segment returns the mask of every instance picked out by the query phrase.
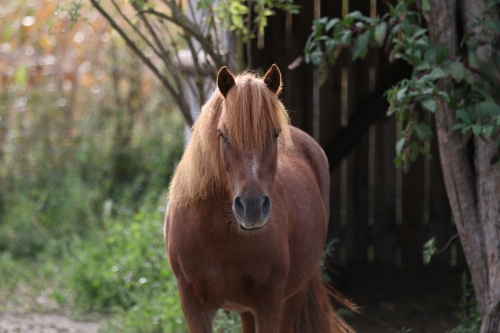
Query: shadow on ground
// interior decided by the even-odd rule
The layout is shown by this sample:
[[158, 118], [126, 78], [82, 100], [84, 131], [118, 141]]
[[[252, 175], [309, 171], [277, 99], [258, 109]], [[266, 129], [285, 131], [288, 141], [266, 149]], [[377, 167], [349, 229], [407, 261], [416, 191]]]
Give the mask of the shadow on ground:
[[390, 333], [403, 332], [403, 328], [412, 333], [444, 333], [459, 325], [458, 316], [460, 312], [459, 306], [461, 294], [460, 280], [463, 270], [457, 270], [446, 267], [426, 267], [417, 269], [375, 266], [356, 266], [337, 270], [337, 274], [332, 274], [333, 283], [343, 294], [361, 307], [363, 315], [354, 315], [346, 319], [358, 333]]

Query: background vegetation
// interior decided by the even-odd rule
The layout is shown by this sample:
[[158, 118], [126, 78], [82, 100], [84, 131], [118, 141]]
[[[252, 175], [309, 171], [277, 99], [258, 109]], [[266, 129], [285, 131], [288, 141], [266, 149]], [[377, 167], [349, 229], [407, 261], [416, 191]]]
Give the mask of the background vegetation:
[[18, 310], [29, 311], [65, 311], [75, 316], [88, 315], [96, 312], [110, 315], [107, 331], [138, 332], [179, 332], [185, 330], [175, 283], [169, 268], [163, 244], [162, 227], [168, 183], [183, 150], [183, 118], [157, 81], [124, 46], [123, 42], [94, 11], [84, 7], [81, 11], [89, 21], [76, 24], [72, 30], [64, 31], [71, 18], [66, 14], [54, 19], [55, 2], [31, 0], [3, 2], [0, 6], [0, 69], [0, 256], [0, 273], [2, 280], [0, 291], [0, 311]]

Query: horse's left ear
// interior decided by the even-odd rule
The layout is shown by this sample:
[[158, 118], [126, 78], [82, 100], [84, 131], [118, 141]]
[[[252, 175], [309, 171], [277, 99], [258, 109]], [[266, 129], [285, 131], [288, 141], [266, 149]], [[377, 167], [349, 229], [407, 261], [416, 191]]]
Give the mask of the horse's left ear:
[[217, 85], [220, 91], [224, 97], [227, 97], [227, 95], [229, 91], [235, 84], [234, 76], [232, 74], [228, 69], [226, 66], [223, 66], [218, 73], [217, 80]]
[[280, 71], [277, 65], [273, 64], [269, 70], [267, 72], [264, 77], [264, 81], [267, 86], [272, 92], [277, 94], [280, 92], [282, 83], [282, 79]]

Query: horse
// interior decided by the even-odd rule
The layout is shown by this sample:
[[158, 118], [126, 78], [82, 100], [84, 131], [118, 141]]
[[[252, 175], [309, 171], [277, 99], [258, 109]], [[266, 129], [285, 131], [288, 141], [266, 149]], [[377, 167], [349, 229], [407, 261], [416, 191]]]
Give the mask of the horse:
[[164, 233], [169, 262], [177, 281], [181, 304], [190, 333], [212, 333], [212, 320], [219, 309], [238, 312], [241, 319], [243, 333], [272, 333], [281, 332], [322, 333], [353, 332], [352, 328], [337, 315], [330, 302], [330, 298], [349, 308], [354, 308], [353, 304], [324, 283], [320, 270], [320, 261], [326, 237], [329, 214], [329, 191], [330, 177], [327, 159], [321, 147], [306, 133], [290, 125], [289, 116], [278, 96], [282, 88], [281, 72], [274, 64], [261, 79], [250, 72], [235, 76], [224, 66], [217, 74], [217, 88], [204, 106], [193, 128], [192, 137], [177, 167], [170, 186], [168, 207], [165, 218]]

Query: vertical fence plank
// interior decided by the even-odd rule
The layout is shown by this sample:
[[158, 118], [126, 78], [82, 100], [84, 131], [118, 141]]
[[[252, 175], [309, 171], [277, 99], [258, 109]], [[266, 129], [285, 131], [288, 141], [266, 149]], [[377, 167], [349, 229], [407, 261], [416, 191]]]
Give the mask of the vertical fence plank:
[[403, 175], [402, 202], [402, 261], [405, 266], [422, 266], [423, 224], [424, 180], [424, 157], [421, 156], [412, 164], [409, 172]]
[[375, 125], [376, 137], [375, 147], [376, 153], [375, 157], [374, 214], [374, 223], [373, 227], [374, 239], [374, 262], [384, 264], [395, 264], [397, 231], [396, 220], [396, 169], [394, 165], [396, 137], [396, 121], [394, 117], [381, 120]]
[[[323, 146], [330, 142], [341, 127], [341, 94], [342, 90], [341, 81], [341, 65], [330, 66], [327, 80], [320, 89], [320, 134], [320, 144]], [[330, 241], [335, 239], [339, 241], [335, 245], [335, 252], [332, 259], [332, 264], [337, 267], [341, 265], [341, 261], [340, 254], [341, 250], [342, 228], [340, 224], [341, 216], [341, 172], [339, 167], [331, 173], [330, 194], [330, 218], [328, 240]], [[321, 10], [323, 16], [336, 17], [341, 17], [342, 3], [335, 1], [322, 1]]]

